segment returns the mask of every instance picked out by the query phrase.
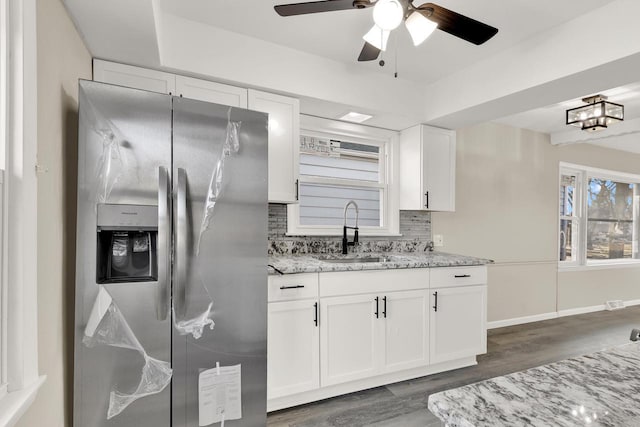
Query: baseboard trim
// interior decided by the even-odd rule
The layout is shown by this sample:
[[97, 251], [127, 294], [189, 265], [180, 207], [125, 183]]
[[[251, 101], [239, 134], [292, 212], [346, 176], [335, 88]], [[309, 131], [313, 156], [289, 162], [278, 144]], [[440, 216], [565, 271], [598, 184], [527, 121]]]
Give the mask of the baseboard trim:
[[[590, 313], [600, 311], [604, 311], [607, 307], [603, 304], [601, 305], [597, 305], [585, 307], [580, 307], [576, 308], [566, 309], [558, 311], [558, 317], [563, 317], [576, 315]], [[627, 304], [625, 301], [625, 305]]]
[[267, 412], [270, 412], [329, 398], [371, 388], [426, 376], [438, 373], [475, 365], [477, 364], [476, 357], [472, 356], [456, 360], [385, 374], [372, 377], [334, 385], [327, 386], [304, 392], [295, 393], [291, 395], [274, 398], [267, 400]]
[[[535, 315], [521, 317], [494, 321], [487, 322], [487, 329], [493, 329], [510, 326], [523, 324], [563, 317], [584, 314], [601, 311], [605, 311], [606, 307], [603, 303], [602, 305], [597, 305], [560, 310], [556, 312], [552, 312]], [[624, 301], [625, 307], [640, 305], [640, 299]]]
[[509, 319], [488, 322], [487, 329], [492, 329], [535, 322], [552, 319], [558, 317], [558, 312], [550, 312], [536, 315], [527, 316]]

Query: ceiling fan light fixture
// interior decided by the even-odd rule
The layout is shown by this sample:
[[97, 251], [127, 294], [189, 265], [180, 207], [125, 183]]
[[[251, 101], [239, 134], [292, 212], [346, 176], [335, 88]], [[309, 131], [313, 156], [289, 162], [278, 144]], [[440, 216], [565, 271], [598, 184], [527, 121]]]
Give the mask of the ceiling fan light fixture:
[[390, 31], [395, 29], [401, 24], [404, 17], [404, 9], [398, 0], [378, 0], [373, 9], [373, 18], [376, 25], [383, 30]]
[[387, 43], [390, 35], [390, 31], [382, 29], [375, 24], [363, 37], [364, 41], [365, 41], [378, 49], [382, 51], [386, 51]]
[[414, 11], [405, 21], [405, 25], [412, 39], [415, 47], [424, 42], [435, 30], [437, 28], [438, 24], [426, 18], [423, 14], [418, 11]]

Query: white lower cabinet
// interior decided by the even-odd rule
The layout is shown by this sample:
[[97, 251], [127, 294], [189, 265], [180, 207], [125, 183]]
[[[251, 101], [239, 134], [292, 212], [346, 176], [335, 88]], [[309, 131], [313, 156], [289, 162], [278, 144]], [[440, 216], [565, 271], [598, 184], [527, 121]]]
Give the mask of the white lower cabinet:
[[377, 373], [379, 369], [381, 359], [383, 355], [380, 348], [381, 335], [379, 328], [379, 320], [376, 316], [376, 295], [366, 294], [362, 295], [343, 296], [326, 298], [321, 299], [321, 330], [320, 335], [321, 361], [321, 382], [322, 386], [332, 385], [369, 377]]
[[268, 398], [271, 399], [316, 389], [319, 387], [320, 355], [319, 345], [318, 300], [303, 300], [301, 301], [273, 302], [268, 304], [268, 343], [267, 347], [268, 367]]
[[415, 290], [325, 298], [321, 300], [322, 307], [321, 348], [321, 385], [325, 386], [337, 384], [378, 375], [427, 365], [429, 361], [428, 340], [428, 290]]
[[300, 274], [269, 277], [268, 368], [268, 408], [275, 410], [377, 386], [476, 364], [475, 356], [486, 352], [486, 266], [400, 269]]
[[440, 288], [432, 288], [430, 318], [430, 363], [437, 363], [461, 358], [486, 353], [486, 285], [477, 285], [473, 286], [467, 286]]
[[393, 292], [387, 293], [382, 297], [386, 299], [384, 306], [384, 359], [383, 372], [391, 372], [429, 365], [429, 313], [428, 309], [429, 299], [429, 294], [427, 290], [413, 290], [415, 291]]

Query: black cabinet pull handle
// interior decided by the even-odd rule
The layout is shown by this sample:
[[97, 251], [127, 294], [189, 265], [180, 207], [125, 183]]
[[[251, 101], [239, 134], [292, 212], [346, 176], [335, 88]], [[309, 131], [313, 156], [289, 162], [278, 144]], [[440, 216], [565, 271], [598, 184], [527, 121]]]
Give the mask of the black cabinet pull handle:
[[299, 180], [298, 178], [295, 182], [295, 188], [296, 186], [295, 192], [295, 200], [298, 201], [299, 201]]
[[427, 192], [429, 191], [425, 192], [426, 199], [426, 203], [425, 206], [428, 210], [429, 206], [429, 192]]
[[316, 327], [318, 327], [319, 321], [318, 303], [319, 302], [315, 302], [314, 307], [315, 314], [314, 321]]
[[376, 297], [375, 299], [376, 305], [376, 309], [375, 314], [376, 318], [379, 318], [379, 297]]
[[384, 301], [383, 310], [383, 315], [385, 319], [387, 316], [387, 296], [383, 297], [383, 303]]
[[280, 288], [281, 290], [292, 289], [304, 288], [306, 286], [302, 285], [294, 285], [290, 286], [281, 286]]
[[469, 278], [472, 276], [468, 274], [463, 274], [465, 275], [454, 275], [454, 278]]
[[438, 310], [438, 293], [437, 291], [433, 294], [435, 298], [435, 305], [433, 307], [435, 312], [439, 311]]

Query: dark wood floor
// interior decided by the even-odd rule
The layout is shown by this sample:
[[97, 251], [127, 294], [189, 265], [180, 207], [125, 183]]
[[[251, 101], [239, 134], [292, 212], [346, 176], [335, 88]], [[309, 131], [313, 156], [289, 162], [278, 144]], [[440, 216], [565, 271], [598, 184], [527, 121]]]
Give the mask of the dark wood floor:
[[352, 427], [366, 426], [385, 427], [433, 427], [442, 425], [427, 409], [427, 401], [429, 394], [572, 357], [627, 343], [631, 329], [640, 326], [640, 305], [613, 312], [598, 312], [491, 330], [488, 334], [488, 354], [478, 357], [478, 365], [372, 389], [272, 413], [268, 417], [268, 426], [273, 427], [347, 426]]

